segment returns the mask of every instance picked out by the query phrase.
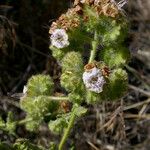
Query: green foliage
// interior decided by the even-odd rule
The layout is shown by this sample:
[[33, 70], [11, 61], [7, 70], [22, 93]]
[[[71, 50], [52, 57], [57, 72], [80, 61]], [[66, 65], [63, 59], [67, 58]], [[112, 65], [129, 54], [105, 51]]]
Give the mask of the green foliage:
[[68, 113], [60, 115], [57, 116], [56, 120], [52, 121], [49, 122], [49, 129], [56, 134], [58, 134], [62, 133], [63, 130], [68, 127], [68, 124], [72, 114], [74, 113], [76, 116], [77, 117], [79, 118], [84, 115], [87, 111], [87, 109], [81, 106], [75, 104], [72, 109], [70, 113]]
[[86, 32], [84, 28], [76, 28], [78, 29], [74, 29], [69, 32], [70, 37], [69, 42], [70, 40], [70, 44], [67, 48], [69, 53], [70, 50], [74, 50], [79, 52], [83, 52], [84, 51], [84, 47], [85, 45], [90, 43], [92, 40], [92, 36], [88, 33]]
[[10, 134], [14, 134], [15, 136], [16, 124], [17, 124], [15, 120], [14, 122], [14, 116], [12, 112], [9, 112], [7, 117], [6, 128], [6, 129]]
[[81, 55], [79, 52], [74, 52], [74, 51], [72, 52], [68, 52], [65, 56], [62, 61], [62, 70], [61, 81], [61, 85], [70, 93], [69, 95], [70, 99], [72, 102], [81, 103], [83, 101], [84, 93], [84, 87], [82, 79], [83, 67], [83, 63]]
[[117, 100], [122, 97], [125, 93], [126, 91], [127, 93], [128, 81], [128, 76], [125, 70], [124, 70], [120, 68], [112, 70], [112, 72], [109, 76], [107, 80], [107, 85], [106, 83], [103, 89], [103, 92], [98, 94], [90, 91], [87, 91], [87, 97], [86, 99], [87, 103], [91, 104], [98, 103], [104, 101], [112, 101]]
[[44, 148], [36, 146], [36, 145], [30, 143], [29, 140], [25, 139], [17, 139], [17, 140], [14, 145], [13, 148], [14, 146], [14, 150], [44, 150]]
[[59, 118], [56, 118], [56, 120], [51, 120], [48, 125], [50, 130], [54, 133], [57, 134], [58, 134], [62, 133], [64, 129], [68, 126], [68, 122], [70, 118], [70, 113], [66, 114], [63, 115], [57, 117]]
[[58, 101], [54, 101], [50, 98], [47, 96], [38, 96], [33, 98], [31, 97], [23, 97], [21, 100], [21, 108], [25, 111], [27, 112], [27, 116], [26, 119], [29, 120], [33, 120], [28, 122], [27, 123], [26, 125], [29, 130], [31, 130], [31, 131], [35, 129], [36, 130], [37, 128], [43, 120], [45, 116], [49, 113], [50, 115], [54, 115], [52, 114], [55, 113], [58, 109], [59, 105]]
[[75, 104], [72, 109], [72, 113], [73, 111], [78, 118], [79, 118], [87, 113], [87, 109], [86, 108]]
[[86, 94], [86, 102], [89, 104], [93, 104], [101, 102], [100, 95], [99, 93], [91, 92], [92, 91], [87, 91]]
[[65, 52], [65, 48], [63, 49], [59, 49], [53, 46], [51, 46], [48, 48], [52, 50], [52, 54], [54, 58], [55, 57], [57, 60], [61, 61], [64, 56], [66, 51]]
[[[57, 22], [53, 23], [53, 27], [60, 28], [56, 30], [55, 35], [51, 36], [52, 44], [50, 47], [53, 56], [61, 63], [62, 69], [62, 74], [60, 80], [61, 86], [67, 91], [67, 98], [63, 97], [55, 97], [53, 92], [54, 86], [53, 80], [47, 75], [35, 75], [30, 78], [27, 84], [27, 92], [24, 97], [21, 98], [20, 105], [22, 109], [27, 113], [26, 117], [23, 121], [25, 124], [27, 129], [31, 131], [36, 131], [42, 122], [48, 122], [49, 129], [56, 134], [59, 134], [65, 132], [59, 147], [54, 143], [50, 143], [50, 150], [55, 150], [57, 149], [62, 150], [62, 148], [76, 119], [87, 113], [87, 109], [82, 106], [83, 102], [90, 104], [95, 104], [105, 100], [115, 100], [121, 98], [127, 89], [127, 72], [121, 68], [129, 61], [130, 55], [128, 50], [123, 43], [126, 37], [128, 31], [127, 29], [128, 25], [126, 20], [122, 17], [116, 16], [117, 11], [119, 15], [118, 9], [116, 12], [110, 12], [115, 14], [108, 14], [112, 9], [106, 5], [108, 12], [96, 12], [96, 9], [91, 5], [86, 4], [69, 11], [68, 16], [62, 15]], [[22, 139], [17, 141], [14, 146], [15, 150], [42, 150], [42, 149], [32, 144], [27, 140]], [[16, 122], [13, 121], [11, 114], [9, 114], [6, 124], [1, 118], [0, 121], [0, 127], [3, 128], [13, 133], [16, 127]], [[61, 100], [68, 100], [73, 103], [71, 111], [62, 112]], [[89, 61], [85, 59], [85, 63], [84, 65], [82, 55], [84, 52], [84, 46], [90, 43], [91, 51], [86, 53], [86, 57], [90, 53]], [[65, 17], [69, 19], [70, 13], [71, 15], [70, 20], [65, 21]], [[83, 77], [86, 77], [83, 84]], [[85, 67], [84, 66], [87, 62], [89, 62]], [[72, 21], [71, 17], [75, 17]], [[50, 29], [50, 33], [54, 31]], [[64, 27], [61, 29], [61, 24]], [[69, 29], [71, 25], [72, 29]]]
[[[33, 132], [37, 132], [41, 123], [42, 123], [43, 119], [44, 118], [38, 118], [36, 121], [35, 119], [30, 117], [31, 116], [26, 116], [25, 120], [26, 118], [26, 122], [25, 126], [27, 130]], [[29, 120], [29, 121], [28, 122], [28, 120]]]
[[100, 19], [99, 17], [93, 9], [88, 6], [85, 6], [84, 11], [84, 13], [88, 16], [88, 20], [84, 25], [86, 29], [88, 32], [95, 31], [95, 28], [97, 30], [99, 25]]
[[50, 142], [50, 146], [49, 150], [57, 150], [58, 148], [57, 149], [57, 144], [53, 142]]
[[82, 57], [80, 53], [79, 52], [71, 51], [73, 52], [68, 52], [65, 56], [62, 61], [62, 72], [68, 71], [72, 72], [79, 73], [81, 74], [83, 70], [83, 66], [84, 68], [83, 64]]
[[120, 98], [124, 95], [127, 90], [128, 84], [128, 76], [125, 70], [124, 70], [120, 68], [116, 69], [115, 69], [110, 76], [109, 85], [109, 93], [108, 98], [111, 100], [119, 99]]
[[45, 75], [34, 75], [36, 76], [32, 76], [29, 80], [27, 84], [27, 94], [30, 98], [31, 97], [42, 95], [47, 95], [47, 96], [52, 94], [53, 90], [54, 83], [53, 82], [51, 78], [49, 77], [51, 76]]
[[9, 145], [3, 142], [0, 142], [0, 150], [16, 150], [13, 148]]
[[122, 18], [122, 19], [118, 21], [116, 20], [111, 19], [110, 22], [110, 27], [105, 29], [104, 33], [103, 34], [102, 43], [107, 46], [117, 45], [121, 46], [122, 45], [122, 41], [123, 43], [125, 38], [126, 38], [128, 31], [128, 24], [126, 20]]
[[120, 68], [116, 69], [114, 69], [110, 75], [109, 78], [107, 86], [106, 84], [103, 91], [99, 97], [101, 101], [111, 101], [120, 99], [125, 93], [126, 91], [127, 93], [128, 85], [128, 76], [125, 70], [124, 70]]
[[106, 47], [105, 48], [101, 50], [99, 55], [100, 55], [101, 60], [105, 62], [105, 64], [109, 66], [109, 68], [120, 67], [124, 65], [128, 61], [130, 56], [129, 51], [127, 48], [120, 45], [116, 46], [112, 46]]
[[1, 129], [9, 133], [10, 134], [15, 135], [15, 132], [17, 123], [14, 119], [14, 116], [12, 112], [8, 112], [8, 117], [7, 115], [6, 123], [0, 116], [0, 129]]

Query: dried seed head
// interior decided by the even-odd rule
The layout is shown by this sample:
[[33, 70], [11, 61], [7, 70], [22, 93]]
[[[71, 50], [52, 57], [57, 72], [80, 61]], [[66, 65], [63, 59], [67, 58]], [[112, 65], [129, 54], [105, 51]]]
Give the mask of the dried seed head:
[[90, 63], [86, 65], [85, 64], [84, 69], [86, 71], [90, 70], [95, 67], [96, 67], [96, 63]]
[[114, 18], [115, 17], [119, 14], [119, 10], [118, 7], [113, 3], [109, 1], [111, 0], [107, 0], [103, 1], [104, 0], [101, 1], [97, 0], [95, 4], [94, 3], [93, 7], [97, 13], [98, 15], [102, 15], [112, 17]]
[[104, 77], [108, 77], [110, 73], [110, 71], [108, 67], [106, 66], [101, 69], [102, 70], [102, 74]]
[[52, 34], [54, 30], [58, 28], [65, 29], [67, 31], [70, 29], [78, 27], [80, 24], [79, 16], [82, 15], [83, 11], [82, 13], [82, 8], [78, 5], [73, 8], [69, 9], [68, 10], [65, 14], [63, 14], [61, 15], [56, 22], [53, 22], [50, 28], [49, 33]]

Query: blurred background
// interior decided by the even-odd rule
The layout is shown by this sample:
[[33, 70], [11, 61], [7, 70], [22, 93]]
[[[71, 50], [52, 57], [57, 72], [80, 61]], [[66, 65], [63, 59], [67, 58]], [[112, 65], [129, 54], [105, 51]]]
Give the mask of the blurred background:
[[[89, 106], [89, 114], [85, 117], [77, 121], [77, 123], [74, 128], [66, 146], [66, 150], [70, 147], [74, 147], [78, 150], [127, 150], [131, 149], [150, 150], [150, 89], [150, 9], [150, 0], [128, 0], [128, 2], [124, 7], [126, 16], [130, 22], [129, 36], [126, 43], [132, 55], [132, 59], [126, 69], [129, 75], [129, 89], [127, 94], [119, 102], [107, 102], [94, 106]], [[70, 7], [73, 5], [73, 0], [0, 0], [0, 114], [5, 121], [8, 111], [14, 111], [16, 120], [23, 118], [25, 114], [17, 107], [23, 88], [27, 81], [32, 75], [41, 73], [48, 74], [52, 76], [56, 84], [55, 91], [60, 92], [59, 79], [61, 69], [57, 61], [53, 58], [49, 49], [49, 28], [52, 22]], [[23, 126], [17, 128], [16, 136], [11, 135], [0, 130], [0, 141], [6, 141], [12, 144], [17, 137], [28, 138], [34, 143], [38, 143], [48, 148], [50, 140], [59, 141], [60, 137], [47, 132], [46, 124], [42, 126], [38, 133], [31, 133], [25, 130]]]

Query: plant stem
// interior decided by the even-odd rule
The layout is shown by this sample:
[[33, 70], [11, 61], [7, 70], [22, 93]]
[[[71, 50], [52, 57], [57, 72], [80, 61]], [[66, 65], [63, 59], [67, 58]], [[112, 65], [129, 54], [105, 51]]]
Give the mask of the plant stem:
[[28, 122], [31, 122], [33, 120], [30, 118], [28, 119], [24, 119], [17, 122], [18, 125], [22, 125]]
[[64, 97], [66, 96], [62, 97], [51, 96], [47, 97], [50, 98], [52, 100], [56, 100], [61, 101], [65, 100], [68, 101], [69, 99], [69, 97]]
[[59, 146], [58, 150], [63, 150], [63, 147], [67, 139], [72, 128], [74, 124], [76, 116], [74, 111], [73, 113], [72, 111], [72, 114], [67, 128], [64, 132], [64, 134], [59, 145]]
[[89, 64], [90, 63], [95, 59], [97, 47], [98, 45], [98, 35], [97, 31], [95, 31], [94, 36], [94, 40], [92, 42], [92, 48], [89, 60]]

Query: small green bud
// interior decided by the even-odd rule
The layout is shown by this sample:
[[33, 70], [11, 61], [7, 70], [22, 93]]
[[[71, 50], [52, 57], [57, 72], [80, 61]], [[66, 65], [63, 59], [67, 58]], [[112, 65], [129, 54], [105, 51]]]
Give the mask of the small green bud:
[[83, 62], [81, 56], [82, 55], [78, 52], [68, 52], [64, 58], [63, 57], [62, 64], [62, 72], [63, 72], [61, 76], [61, 84], [69, 93], [70, 101], [72, 101], [74, 103], [81, 103], [84, 99], [84, 91], [85, 91], [83, 82], [82, 78], [83, 68]]
[[68, 52], [65, 56], [62, 61], [62, 72], [69, 71], [75, 73], [79, 73], [83, 72], [83, 62], [81, 54], [79, 52], [71, 51], [73, 52]]
[[27, 96], [33, 97], [36, 96], [43, 95], [47, 95], [47, 96], [52, 94], [53, 90], [54, 84], [51, 78], [49, 77], [51, 76], [45, 75], [34, 75], [36, 76], [32, 76], [29, 80], [27, 84]]

